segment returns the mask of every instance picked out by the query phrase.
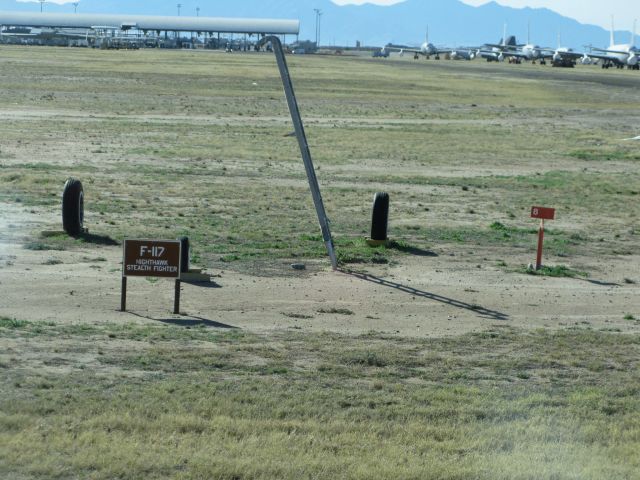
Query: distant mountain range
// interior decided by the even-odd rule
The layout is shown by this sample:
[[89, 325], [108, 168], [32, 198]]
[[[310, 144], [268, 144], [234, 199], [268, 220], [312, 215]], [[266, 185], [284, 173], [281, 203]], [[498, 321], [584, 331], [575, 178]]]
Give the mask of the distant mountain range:
[[[353, 46], [359, 40], [363, 45], [382, 46], [388, 43], [418, 45], [424, 41], [428, 25], [430, 41], [437, 45], [460, 46], [472, 46], [500, 40], [506, 22], [509, 35], [516, 35], [519, 43], [526, 43], [529, 24], [531, 42], [543, 46], [556, 47], [560, 33], [563, 45], [581, 49], [583, 45], [609, 46], [609, 32], [597, 26], [585, 25], [546, 9], [515, 9], [492, 2], [478, 7], [469, 6], [457, 0], [410, 0], [390, 6], [377, 6], [372, 4], [339, 6], [328, 0], [238, 0], [232, 1], [161, 0], [79, 0], [78, 13], [116, 13], [154, 15], [178, 15], [177, 3], [181, 3], [181, 16], [196, 16], [196, 10], [199, 6], [201, 16], [272, 18], [284, 18], [301, 19], [300, 39], [315, 40], [315, 9], [321, 9], [321, 45]], [[0, 10], [17, 11], [40, 11], [40, 2], [19, 2], [15, 0], [0, 0]], [[75, 7], [71, 4], [60, 5], [44, 3], [45, 12], [73, 13]], [[615, 39], [620, 43], [627, 43], [631, 33], [618, 31]]]

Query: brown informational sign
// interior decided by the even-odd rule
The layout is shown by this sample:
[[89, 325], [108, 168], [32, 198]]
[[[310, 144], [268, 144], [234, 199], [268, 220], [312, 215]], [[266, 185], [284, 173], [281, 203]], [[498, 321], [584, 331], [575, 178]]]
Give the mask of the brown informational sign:
[[124, 250], [123, 261], [123, 277], [135, 276], [173, 278], [180, 278], [181, 242], [168, 240], [125, 240], [123, 250]]
[[533, 206], [531, 210], [531, 217], [534, 218], [540, 219], [540, 226], [538, 236], [538, 244], [536, 262], [536, 270], [540, 270], [542, 267], [542, 255], [543, 251], [544, 231], [545, 220], [555, 220], [555, 209], [546, 207]]
[[534, 206], [531, 210], [531, 217], [545, 220], [555, 220], [555, 209], [551, 208]]

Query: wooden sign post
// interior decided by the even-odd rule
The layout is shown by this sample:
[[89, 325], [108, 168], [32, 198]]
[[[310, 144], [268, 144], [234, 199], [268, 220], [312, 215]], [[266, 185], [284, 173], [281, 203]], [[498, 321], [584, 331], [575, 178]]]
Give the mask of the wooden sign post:
[[540, 270], [542, 267], [542, 257], [544, 234], [544, 220], [555, 220], [555, 209], [551, 208], [533, 206], [531, 210], [531, 218], [536, 218], [540, 219], [540, 224], [538, 238], [538, 243], [536, 265], [536, 270]]
[[121, 311], [126, 311], [127, 278], [131, 276], [146, 277], [175, 278], [174, 314], [178, 314], [180, 308], [181, 242], [169, 240], [124, 240], [123, 247], [123, 264], [121, 298]]

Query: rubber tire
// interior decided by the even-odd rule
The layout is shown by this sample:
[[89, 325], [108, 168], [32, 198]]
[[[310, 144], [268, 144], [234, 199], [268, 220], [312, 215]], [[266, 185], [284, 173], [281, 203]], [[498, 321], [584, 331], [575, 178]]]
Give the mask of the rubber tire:
[[84, 212], [84, 196], [82, 183], [78, 180], [70, 177], [66, 182], [63, 190], [62, 199], [62, 212], [63, 228], [70, 236], [78, 236], [83, 232]]
[[190, 264], [190, 244], [189, 237], [184, 236], [179, 239], [181, 243], [181, 272], [185, 273], [189, 272], [190, 267], [189, 262]]
[[372, 213], [371, 239], [381, 241], [387, 240], [387, 239], [389, 204], [389, 194], [385, 192], [377, 192], [374, 197]]

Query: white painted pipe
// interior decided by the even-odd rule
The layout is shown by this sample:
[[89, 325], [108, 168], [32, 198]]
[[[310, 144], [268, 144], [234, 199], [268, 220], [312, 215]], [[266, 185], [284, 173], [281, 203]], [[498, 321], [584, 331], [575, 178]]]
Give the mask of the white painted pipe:
[[0, 12], [0, 25], [9, 26], [68, 28], [90, 28], [96, 26], [104, 26], [153, 31], [179, 31], [233, 33], [262, 34], [299, 34], [300, 20], [256, 19], [236, 18], [194, 17], [93, 14], [75, 14], [7, 12]]

